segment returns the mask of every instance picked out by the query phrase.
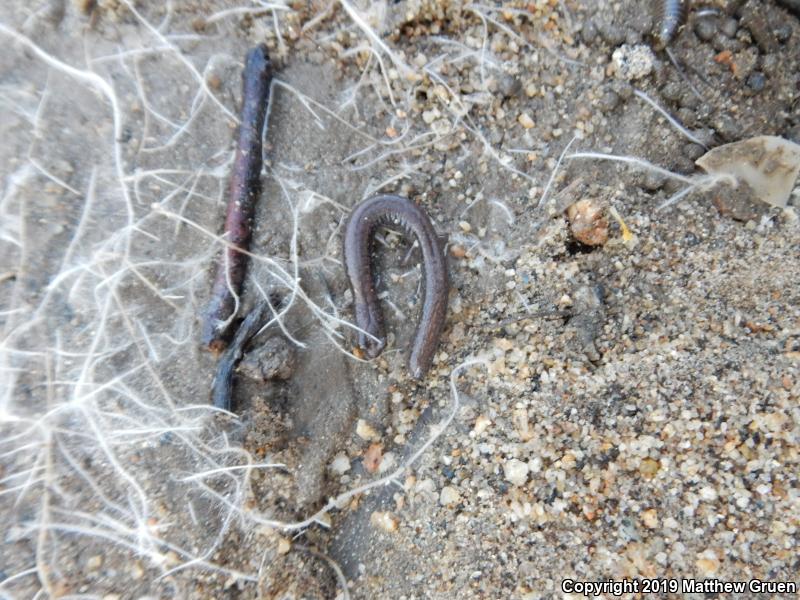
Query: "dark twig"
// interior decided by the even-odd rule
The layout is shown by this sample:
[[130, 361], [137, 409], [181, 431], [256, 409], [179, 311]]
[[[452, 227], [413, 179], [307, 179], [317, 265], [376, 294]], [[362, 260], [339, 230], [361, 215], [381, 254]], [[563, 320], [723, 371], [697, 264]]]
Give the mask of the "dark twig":
[[224, 233], [226, 240], [232, 244], [224, 249], [217, 267], [209, 304], [204, 317], [202, 343], [218, 353], [225, 348], [239, 302], [239, 297], [247, 268], [248, 256], [236, 249], [247, 250], [250, 243], [255, 204], [261, 191], [260, 178], [262, 163], [262, 138], [269, 91], [272, 78], [272, 70], [266, 46], [260, 45], [247, 52], [243, 80], [243, 102], [236, 154], [229, 186], [229, 199]]
[[217, 365], [217, 369], [212, 386], [212, 402], [215, 407], [230, 411], [232, 406], [233, 379], [234, 371], [243, 354], [245, 346], [257, 334], [272, 315], [270, 304], [269, 300], [262, 300], [256, 306], [243, 320], [230, 344], [221, 355]]

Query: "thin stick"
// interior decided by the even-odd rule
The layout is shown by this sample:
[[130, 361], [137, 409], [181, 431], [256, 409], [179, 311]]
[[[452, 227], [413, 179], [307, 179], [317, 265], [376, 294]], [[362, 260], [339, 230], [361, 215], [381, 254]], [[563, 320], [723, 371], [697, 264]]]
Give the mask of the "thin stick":
[[[262, 135], [272, 75], [271, 65], [265, 44], [259, 45], [247, 53], [243, 78], [243, 103], [237, 148], [229, 190], [229, 201], [225, 225], [225, 238], [235, 246], [245, 249], [249, 248], [255, 204], [260, 193], [260, 176], [262, 165]], [[203, 326], [202, 339], [204, 345], [217, 352], [224, 349], [230, 330], [230, 325], [239, 309], [239, 297], [247, 268], [248, 260], [246, 255], [230, 247], [226, 247], [218, 264], [211, 295]]]
[[217, 365], [217, 370], [212, 387], [212, 404], [216, 407], [227, 411], [231, 410], [232, 403], [233, 377], [234, 370], [243, 353], [245, 345], [259, 332], [270, 314], [269, 309], [269, 300], [263, 300], [250, 312], [237, 330], [232, 342], [223, 353]]

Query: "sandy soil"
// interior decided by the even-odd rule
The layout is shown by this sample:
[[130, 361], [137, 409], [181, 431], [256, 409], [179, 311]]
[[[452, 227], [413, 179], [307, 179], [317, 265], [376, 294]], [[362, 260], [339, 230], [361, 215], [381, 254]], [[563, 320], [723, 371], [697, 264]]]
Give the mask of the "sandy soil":
[[[639, 1], [546, 1], [469, 4], [457, 2], [246, 2], [179, 0], [170, 3], [44, 0], [0, 6], [1, 197], [0, 242], [0, 598], [561, 598], [563, 579], [673, 578], [799, 582], [800, 497], [800, 192], [781, 209], [732, 193], [730, 188], [697, 189], [666, 209], [658, 208], [695, 181], [695, 160], [710, 147], [758, 135], [778, 135], [800, 144], [800, 20], [793, 2], [716, 0], [695, 8], [667, 51], [653, 48], [657, 17]], [[243, 311], [268, 292], [286, 299], [279, 318], [250, 349], [281, 335], [291, 340], [295, 355], [288, 380], [261, 382], [237, 376], [235, 415], [222, 414], [207, 403], [216, 360], [199, 345], [199, 322], [220, 240], [246, 49], [264, 41], [277, 65], [267, 134], [268, 148]], [[422, 296], [419, 258], [400, 231], [383, 229], [375, 261], [390, 333], [387, 351], [370, 363], [355, 359], [350, 292], [341, 263], [341, 227], [354, 204], [378, 191], [401, 193], [423, 205], [448, 241], [451, 308], [434, 366], [419, 383], [407, 375], [404, 358]], [[576, 151], [638, 157], [674, 174], [606, 160], [571, 157]], [[597, 213], [581, 243], [572, 204]], [[686, 130], [677, 130], [643, 96], [675, 117]]]

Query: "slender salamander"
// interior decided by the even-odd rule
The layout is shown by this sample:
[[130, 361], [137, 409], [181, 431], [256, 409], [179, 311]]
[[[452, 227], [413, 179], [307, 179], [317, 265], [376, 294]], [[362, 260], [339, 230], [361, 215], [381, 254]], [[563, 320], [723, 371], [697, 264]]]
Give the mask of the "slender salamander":
[[372, 359], [381, 353], [386, 343], [383, 318], [373, 280], [370, 256], [372, 235], [380, 224], [397, 223], [417, 238], [422, 253], [424, 273], [424, 300], [408, 360], [408, 368], [413, 377], [419, 379], [430, 367], [445, 320], [448, 298], [449, 285], [443, 238], [438, 235], [424, 210], [404, 197], [393, 195], [376, 195], [364, 201], [353, 210], [347, 223], [344, 238], [344, 263], [353, 293], [356, 325], [366, 333], [359, 332], [358, 343]]

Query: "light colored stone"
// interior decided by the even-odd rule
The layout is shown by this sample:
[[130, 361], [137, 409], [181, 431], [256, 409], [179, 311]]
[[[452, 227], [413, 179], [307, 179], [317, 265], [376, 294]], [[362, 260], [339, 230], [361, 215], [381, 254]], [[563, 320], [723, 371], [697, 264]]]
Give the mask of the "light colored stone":
[[456, 487], [452, 486], [445, 486], [441, 491], [439, 500], [440, 504], [447, 506], [459, 502], [460, 498], [460, 492]]
[[398, 525], [398, 520], [391, 512], [375, 511], [370, 515], [370, 524], [374, 527], [388, 533], [393, 533], [397, 531]]
[[655, 509], [649, 509], [642, 512], [642, 521], [645, 526], [651, 529], [654, 529], [658, 527], [659, 523], [657, 512]]
[[340, 475], [350, 470], [351, 467], [349, 458], [343, 453], [338, 453], [334, 458], [329, 467], [331, 471]]
[[285, 538], [280, 538], [277, 545], [277, 550], [278, 554], [283, 555], [287, 554], [291, 548], [291, 541]]
[[632, 45], [624, 44], [615, 50], [612, 56], [612, 65], [613, 71], [619, 78], [630, 81], [640, 79], [650, 75], [653, 71], [656, 60], [654, 53], [649, 46], [644, 44], [636, 45]]
[[359, 419], [357, 425], [356, 430], [356, 434], [361, 438], [368, 441], [377, 441], [380, 439], [380, 435], [368, 422], [363, 419]]
[[700, 496], [704, 501], [708, 502], [712, 502], [716, 500], [718, 495], [717, 491], [711, 486], [707, 486], [700, 489]]
[[503, 467], [506, 480], [516, 486], [523, 486], [527, 481], [529, 469], [527, 464], [517, 459], [510, 459], [505, 463]]
[[476, 419], [473, 429], [473, 432], [477, 435], [479, 435], [486, 431], [486, 430], [491, 424], [491, 420], [487, 416], [483, 415], [479, 415]]

